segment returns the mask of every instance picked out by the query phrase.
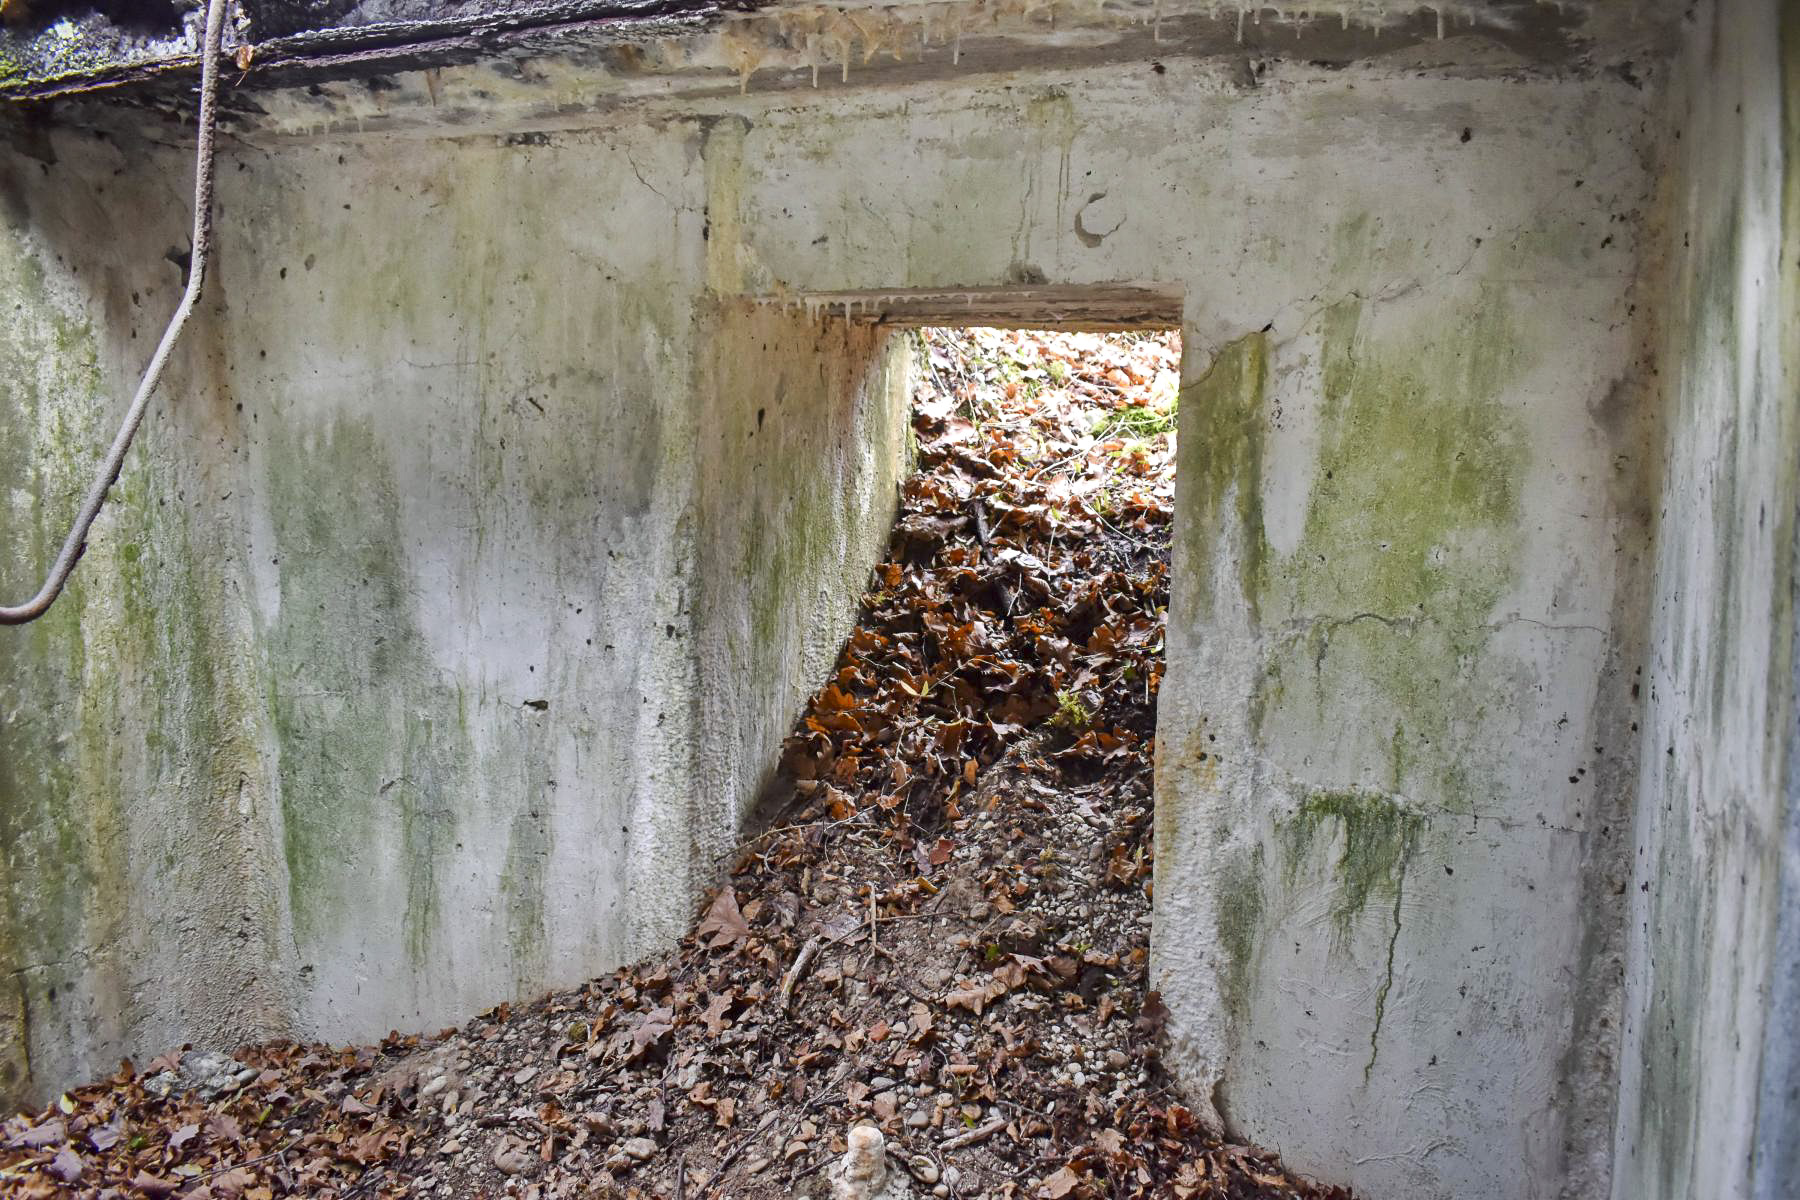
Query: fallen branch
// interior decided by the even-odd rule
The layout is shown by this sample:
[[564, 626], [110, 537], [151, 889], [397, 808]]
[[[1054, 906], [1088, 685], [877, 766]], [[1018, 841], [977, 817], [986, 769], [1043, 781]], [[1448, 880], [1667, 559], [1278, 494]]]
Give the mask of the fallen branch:
[[783, 978], [780, 988], [780, 1011], [785, 1013], [789, 1007], [794, 989], [802, 976], [823, 945], [819, 937], [813, 936], [804, 944]]
[[1006, 1118], [996, 1118], [982, 1126], [944, 1141], [939, 1147], [940, 1153], [963, 1148], [983, 1141], [1004, 1129], [1007, 1123]]

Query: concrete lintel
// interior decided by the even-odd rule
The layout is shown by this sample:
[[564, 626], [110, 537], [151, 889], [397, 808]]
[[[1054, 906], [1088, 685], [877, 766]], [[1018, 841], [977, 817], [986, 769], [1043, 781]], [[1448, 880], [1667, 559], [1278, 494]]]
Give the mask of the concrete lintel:
[[1121, 283], [1096, 285], [1016, 285], [954, 289], [859, 290], [757, 298], [756, 303], [786, 307], [801, 307], [825, 315], [839, 315], [853, 322], [901, 327], [942, 326], [1000, 326], [1095, 331], [1141, 330], [1180, 327], [1183, 291], [1175, 285], [1151, 283]]

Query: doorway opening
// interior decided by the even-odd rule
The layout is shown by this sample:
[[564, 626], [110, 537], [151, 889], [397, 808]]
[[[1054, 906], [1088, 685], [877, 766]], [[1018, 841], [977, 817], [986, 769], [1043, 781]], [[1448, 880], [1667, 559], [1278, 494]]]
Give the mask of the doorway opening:
[[[1089, 307], [1073, 329], [985, 326], [978, 300], [952, 296], [825, 300], [825, 312], [906, 327], [915, 454], [885, 556], [875, 567], [847, 645], [785, 742], [774, 807], [728, 869], [730, 881], [700, 927], [729, 939], [738, 916], [781, 906], [797, 951], [780, 981], [779, 1002], [805, 1031], [791, 1050], [799, 1088], [772, 1103], [802, 1127], [875, 1125], [891, 1170], [907, 1169], [924, 1191], [959, 1196], [1331, 1196], [1263, 1152], [1226, 1143], [1182, 1098], [1158, 1060], [1163, 1006], [1148, 986], [1156, 703], [1162, 675], [1180, 402], [1181, 334], [1161, 321], [1121, 329]], [[731, 1194], [785, 1196], [851, 1164], [845, 1142], [825, 1139], [730, 1183]]]
[[[799, 1089], [771, 1103], [801, 1127], [869, 1123], [880, 1129], [889, 1165], [940, 1196], [1330, 1196], [1284, 1170], [1274, 1156], [1222, 1141], [1181, 1098], [1157, 1060], [1163, 1007], [1148, 986], [1156, 701], [1162, 678], [1181, 380], [1180, 332], [1127, 303], [1112, 311], [1062, 309], [1063, 328], [981, 325], [992, 297], [916, 296], [817, 299], [827, 314], [905, 327], [916, 454], [885, 556], [874, 569], [848, 644], [785, 743], [772, 807], [728, 869], [730, 881], [700, 927], [730, 939], [740, 913], [754, 921], [778, 905], [796, 948], [777, 995], [805, 1032], [791, 1050]], [[847, 1146], [826, 1136], [731, 1182], [732, 1194], [784, 1196], [834, 1168]]]

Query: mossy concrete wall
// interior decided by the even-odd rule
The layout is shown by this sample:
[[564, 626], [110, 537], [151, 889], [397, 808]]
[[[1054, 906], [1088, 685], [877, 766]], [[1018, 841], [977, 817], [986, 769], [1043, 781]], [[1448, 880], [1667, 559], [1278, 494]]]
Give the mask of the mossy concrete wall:
[[1155, 979], [1171, 1007], [1172, 1061], [1194, 1101], [1301, 1167], [1377, 1195], [1600, 1195], [1607, 1187], [1634, 736], [1632, 673], [1643, 638], [1657, 442], [1638, 283], [1649, 182], [1639, 154], [1647, 97], [1626, 83], [1468, 79], [1278, 68], [1249, 88], [1227, 72], [1173, 61], [1140, 77], [1070, 75], [959, 89], [903, 89], [833, 106], [754, 98], [740, 157], [710, 164], [732, 203], [724, 240], [715, 200], [712, 250], [761, 293], [1153, 279], [1185, 290], [1187, 354], [1168, 679], [1161, 702]]
[[[0, 639], [0, 1093], [19, 1098], [110, 1068], [121, 1054], [178, 1044], [197, 1029], [215, 1042], [290, 1029], [270, 773], [272, 746], [262, 712], [258, 641], [247, 605], [245, 475], [222, 338], [224, 297], [214, 291], [172, 366], [164, 403], [131, 457], [69, 591], [45, 619]], [[0, 181], [0, 470], [6, 489], [0, 528], [0, 588], [13, 597], [31, 593], [67, 530], [145, 357], [182, 289], [181, 270], [152, 249], [184, 246], [189, 217], [176, 189], [143, 186], [181, 171], [183, 159], [135, 140], [62, 139], [55, 165], [8, 157]]]
[[1721, 0], [1700, 7], [1666, 118], [1671, 130], [1661, 199], [1669, 245], [1661, 371], [1668, 399], [1651, 646], [1642, 682], [1646, 694], [1630, 899], [1630, 947], [1614, 1197], [1790, 1197], [1800, 1163], [1800, 787], [1796, 779], [1796, 517], [1800, 496], [1800, 24], [1793, 5], [1766, 0]]
[[[719, 310], [707, 291], [700, 131], [645, 127], [538, 145], [530, 138], [243, 149], [222, 159], [219, 254], [208, 297], [69, 595], [48, 620], [0, 638], [0, 821], [4, 821], [4, 1093], [26, 1099], [177, 1045], [287, 1034], [345, 1040], [447, 1025], [504, 999], [575, 982], [665, 945], [680, 933], [761, 776], [741, 761], [766, 761], [836, 652], [886, 536], [907, 454], [903, 341], [776, 311], [748, 316], [737, 330], [738, 359], [717, 359]], [[8, 160], [5, 257], [0, 466], [8, 480], [3, 584], [16, 595], [33, 588], [182, 280], [162, 251], [184, 245], [183, 154], [73, 130], [53, 135], [56, 163]], [[701, 680], [757, 697], [722, 721], [700, 694]], [[756, 347], [772, 337], [788, 352], [756, 363]]]
[[[1561, 77], [1491, 64], [1448, 73], [1403, 59], [1334, 70], [1275, 60], [1173, 58], [1107, 69], [1033, 67], [956, 80], [653, 100], [609, 112], [528, 104], [569, 94], [575, 77], [458, 67], [332, 108], [332, 94], [268, 99], [268, 122], [241, 130], [225, 168], [213, 356], [216, 434], [162, 447], [161, 471], [215, 472], [217, 487], [186, 492], [210, 538], [230, 512], [229, 580], [217, 589], [227, 697], [244, 696], [267, 880], [235, 902], [266, 924], [279, 1015], [298, 1030], [346, 1037], [443, 1022], [506, 994], [578, 977], [672, 937], [714, 850], [754, 796], [797, 696], [818, 681], [866, 565], [834, 556], [872, 554], [903, 439], [881, 398], [897, 391], [898, 348], [806, 316], [807, 292], [1148, 281], [1183, 290], [1186, 359], [1169, 663], [1160, 719], [1154, 976], [1170, 1007], [1171, 1062], [1193, 1102], [1301, 1167], [1375, 1196], [1595, 1196], [1608, 1190], [1630, 832], [1661, 435], [1652, 377], [1656, 65]], [[193, 760], [174, 756], [119, 791], [194, 794]], [[71, 1072], [150, 1039], [119, 1036], [66, 1059]], [[492, 129], [432, 134], [438, 103]], [[203, 846], [212, 827], [195, 816], [155, 835]], [[193, 633], [157, 627], [171, 651], [212, 662]], [[110, 746], [131, 743], [142, 720], [130, 691]], [[787, 312], [742, 308], [747, 296], [794, 298]], [[84, 274], [97, 314], [119, 294]], [[85, 413], [89, 402], [59, 382], [58, 406]], [[140, 194], [167, 178], [146, 168], [129, 177]]]
[[902, 334], [797, 309], [726, 302], [703, 323], [701, 451], [697, 596], [701, 638], [700, 717], [709, 775], [727, 786], [695, 805], [696, 855], [710, 862], [730, 847], [715, 840], [737, 829], [775, 777], [786, 728], [772, 726], [767, 713], [790, 711], [829, 677], [858, 610], [844, 600], [861, 596], [869, 582], [869, 566], [886, 548], [910, 454], [910, 341]]

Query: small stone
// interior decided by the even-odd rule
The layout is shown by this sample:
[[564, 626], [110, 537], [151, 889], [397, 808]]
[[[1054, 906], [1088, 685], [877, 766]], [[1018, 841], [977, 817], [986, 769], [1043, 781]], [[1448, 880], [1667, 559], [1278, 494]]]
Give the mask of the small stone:
[[505, 1175], [518, 1175], [527, 1171], [535, 1160], [522, 1146], [514, 1142], [502, 1142], [495, 1150], [492, 1157], [493, 1165]]
[[884, 1075], [882, 1076], [877, 1076], [870, 1080], [870, 1086], [876, 1091], [882, 1091], [891, 1089], [897, 1086], [897, 1081], [890, 1077]]
[[1105, 1059], [1106, 1065], [1113, 1070], [1118, 1070], [1127, 1066], [1130, 1058], [1120, 1050], [1114, 1049], [1106, 1052]]
[[455, 1139], [450, 1139], [441, 1144], [439, 1148], [439, 1154], [446, 1156], [452, 1156], [461, 1152], [462, 1146], [460, 1142]]
[[908, 1127], [919, 1129], [927, 1127], [930, 1122], [929, 1113], [923, 1108], [911, 1110], [905, 1119], [905, 1123]]
[[933, 1195], [939, 1197], [945, 1197], [950, 1195], [950, 1189], [945, 1185], [941, 1183], [934, 1186], [932, 1190]]
[[625, 1153], [633, 1159], [640, 1161], [648, 1160], [658, 1152], [658, 1145], [652, 1140], [645, 1137], [633, 1137], [624, 1142], [622, 1148]]
[[537, 1073], [537, 1067], [526, 1067], [521, 1069], [513, 1075], [513, 1082], [517, 1085], [526, 1085]]
[[930, 1159], [923, 1156], [915, 1156], [909, 1164], [914, 1175], [920, 1182], [928, 1185], [935, 1184], [939, 1181], [940, 1175], [939, 1169]]
[[419, 1093], [421, 1099], [429, 1098], [444, 1090], [448, 1084], [447, 1075], [439, 1074], [426, 1083]]

